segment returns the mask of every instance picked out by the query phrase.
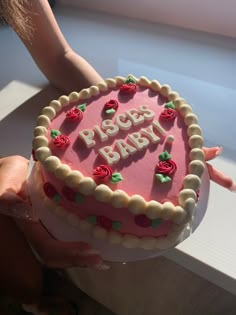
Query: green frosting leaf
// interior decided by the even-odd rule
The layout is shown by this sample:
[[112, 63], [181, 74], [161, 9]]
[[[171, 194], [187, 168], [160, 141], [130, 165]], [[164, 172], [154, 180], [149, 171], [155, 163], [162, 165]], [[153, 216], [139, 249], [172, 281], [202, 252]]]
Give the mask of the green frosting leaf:
[[153, 219], [151, 222], [151, 226], [154, 228], [158, 227], [162, 222], [162, 219], [160, 218], [156, 218], [158, 219]]
[[162, 183], [170, 182], [171, 180], [171, 178], [169, 176], [161, 174], [155, 174], [156, 178]]
[[131, 83], [137, 84], [136, 83], [136, 82], [132, 77], [128, 77], [126, 81], [125, 82], [126, 84]]
[[120, 230], [122, 227], [122, 223], [118, 221], [113, 221], [112, 224], [112, 228], [115, 230]]
[[82, 203], [83, 201], [83, 195], [82, 195], [78, 193], [77, 193], [75, 197], [75, 202], [78, 203]]
[[121, 174], [119, 173], [113, 173], [111, 178], [111, 182], [114, 183], [116, 183], [123, 180], [123, 178]]
[[114, 114], [116, 112], [115, 109], [111, 108], [112, 109], [108, 109], [104, 112], [107, 114]]
[[159, 160], [163, 161], [164, 160], [170, 160], [172, 158], [168, 151], [166, 151], [162, 152], [159, 156]]
[[82, 104], [77, 106], [77, 108], [84, 112], [86, 108], [86, 103], [84, 103]]
[[61, 134], [62, 133], [58, 130], [54, 130], [52, 129], [50, 134], [51, 138], [54, 138]]
[[61, 200], [61, 196], [59, 194], [55, 194], [57, 195], [54, 195], [52, 199], [56, 202], [59, 203]]
[[175, 109], [175, 106], [173, 102], [171, 101], [167, 103], [166, 103], [164, 107], [166, 108], [170, 108]]
[[88, 222], [95, 225], [97, 223], [97, 219], [96, 216], [92, 215], [88, 217], [87, 220]]

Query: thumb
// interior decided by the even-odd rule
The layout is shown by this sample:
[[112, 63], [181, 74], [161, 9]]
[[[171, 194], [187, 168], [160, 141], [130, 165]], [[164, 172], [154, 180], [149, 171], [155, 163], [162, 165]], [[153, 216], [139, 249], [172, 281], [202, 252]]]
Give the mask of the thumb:
[[0, 213], [6, 215], [12, 216], [16, 218], [21, 218], [25, 219], [34, 220], [36, 219], [36, 215], [33, 210], [29, 203], [13, 192], [6, 192], [1, 196], [0, 205]]

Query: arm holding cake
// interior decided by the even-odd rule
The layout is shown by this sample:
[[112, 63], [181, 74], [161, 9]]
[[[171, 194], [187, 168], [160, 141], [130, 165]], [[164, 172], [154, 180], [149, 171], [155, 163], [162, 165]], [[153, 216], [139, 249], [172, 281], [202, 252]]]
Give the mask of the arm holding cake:
[[[74, 52], [65, 39], [61, 32], [48, 3], [46, 0], [40, 0], [38, 1], [23, 1], [24, 7], [15, 8], [16, 3], [11, 1], [6, 4], [3, 2], [0, 7], [3, 11], [4, 15], [4, 8], [8, 9], [8, 14], [12, 10], [17, 9], [24, 24], [19, 25], [19, 20], [15, 19], [11, 14], [4, 16], [8, 22], [15, 30], [27, 48], [39, 68], [53, 85], [65, 92], [70, 92], [74, 90], [78, 90], [99, 82], [103, 80], [91, 65], [80, 56]], [[80, 264], [85, 265], [97, 264], [101, 262], [98, 255], [89, 255], [87, 261], [85, 255], [89, 245], [74, 243], [70, 244], [55, 242], [43, 228], [39, 223], [22, 221], [20, 226], [24, 226], [24, 231], [28, 233], [31, 242], [35, 242], [45, 257], [49, 266], [59, 267], [63, 267]], [[24, 200], [24, 189], [26, 174], [26, 169], [28, 165], [28, 161], [20, 157], [9, 157], [1, 160], [1, 177], [5, 179], [2, 180], [1, 193], [1, 204], [2, 212], [7, 208], [13, 207], [15, 213], [17, 212], [19, 216], [23, 216], [26, 212], [30, 211], [27, 204]], [[67, 250], [68, 258], [61, 258], [59, 263], [58, 250], [54, 260], [52, 248], [58, 248], [61, 246]], [[42, 244], [46, 244], [50, 247], [48, 251], [43, 248]], [[83, 257], [79, 255], [81, 249]], [[32, 230], [29, 225], [35, 226]], [[15, 174], [20, 174], [16, 179]], [[27, 26], [25, 21], [29, 21]], [[8, 173], [8, 177], [4, 176]], [[9, 186], [12, 182], [12, 187]]]

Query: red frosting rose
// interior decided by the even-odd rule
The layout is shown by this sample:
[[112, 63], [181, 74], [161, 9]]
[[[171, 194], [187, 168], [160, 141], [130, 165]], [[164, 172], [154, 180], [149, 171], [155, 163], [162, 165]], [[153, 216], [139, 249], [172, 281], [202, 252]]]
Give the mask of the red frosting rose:
[[156, 166], [156, 174], [170, 175], [174, 174], [177, 168], [176, 164], [173, 160], [169, 159], [170, 160], [163, 160], [158, 162]]
[[95, 178], [104, 182], [106, 182], [110, 180], [112, 175], [112, 170], [109, 166], [105, 165], [100, 165], [96, 167], [93, 172], [93, 175]]
[[104, 108], [105, 111], [111, 109], [117, 110], [119, 105], [118, 106], [118, 102], [117, 101], [112, 99], [112, 100], [109, 101], [105, 103]]
[[56, 190], [53, 186], [53, 185], [47, 182], [47, 183], [44, 184], [43, 188], [45, 193], [47, 197], [51, 199], [56, 195], [58, 194]]
[[174, 120], [176, 118], [177, 114], [176, 110], [171, 108], [167, 108], [163, 110], [160, 115], [160, 118], [167, 120]]
[[53, 142], [55, 145], [56, 146], [60, 148], [61, 147], [68, 146], [66, 145], [70, 144], [70, 139], [66, 136], [61, 134], [61, 135], [56, 136], [53, 141]]
[[79, 108], [75, 107], [73, 107], [73, 108], [67, 111], [66, 114], [66, 118], [69, 120], [76, 120], [81, 121], [83, 117], [83, 113]]
[[137, 91], [136, 90], [137, 87], [135, 83], [124, 83], [126, 84], [122, 84], [120, 88], [120, 91], [125, 94], [133, 94]]
[[97, 216], [97, 224], [107, 230], [108, 230], [112, 229], [112, 221], [108, 218], [104, 216]]

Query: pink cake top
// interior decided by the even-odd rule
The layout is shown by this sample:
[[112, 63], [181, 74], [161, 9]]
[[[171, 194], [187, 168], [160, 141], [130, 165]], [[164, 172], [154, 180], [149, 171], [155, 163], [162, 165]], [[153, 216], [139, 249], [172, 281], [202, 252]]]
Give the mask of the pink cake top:
[[[177, 205], [177, 196], [183, 185], [183, 180], [188, 172], [190, 146], [188, 146], [187, 128], [180, 113], [175, 110], [175, 105], [157, 92], [137, 85], [136, 90], [130, 94], [118, 87], [113, 90], [109, 90], [87, 100], [82, 99], [62, 109], [59, 114], [52, 121], [47, 136], [52, 154], [60, 158], [61, 162], [70, 166], [72, 170], [78, 170], [86, 177], [92, 177], [97, 184], [106, 184], [113, 190], [123, 190], [130, 196], [137, 194], [143, 197], [146, 201], [155, 200], [161, 202], [170, 201]], [[159, 155], [165, 151], [169, 158], [161, 162]], [[111, 183], [111, 176], [114, 172], [120, 181]], [[69, 144], [64, 144], [62, 135], [68, 137]], [[169, 167], [174, 167], [172, 175]], [[163, 169], [163, 165], [168, 167]], [[160, 179], [156, 174], [159, 173]]]

